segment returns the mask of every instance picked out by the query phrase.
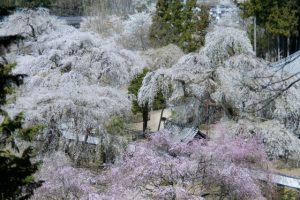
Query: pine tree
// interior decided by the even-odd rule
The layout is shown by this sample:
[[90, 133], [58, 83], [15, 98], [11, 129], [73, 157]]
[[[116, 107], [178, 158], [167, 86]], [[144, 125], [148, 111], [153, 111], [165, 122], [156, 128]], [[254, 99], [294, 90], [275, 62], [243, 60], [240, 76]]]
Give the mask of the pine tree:
[[168, 43], [170, 43], [179, 44], [181, 35], [183, 33], [182, 30], [182, 26], [184, 22], [183, 19], [183, 6], [180, 0], [172, 0], [174, 1], [170, 1], [166, 15], [166, 22], [168, 25], [168, 33], [169, 31], [168, 38]]
[[[271, 12], [268, 18], [266, 23], [266, 27], [267, 31], [271, 33], [275, 36], [277, 37], [278, 53], [278, 61], [280, 58], [280, 46], [279, 42], [280, 42], [279, 36], [283, 36], [287, 38], [288, 44], [288, 49], [289, 49], [289, 41], [291, 36], [298, 34], [297, 28], [298, 24], [298, 19], [297, 12], [295, 4], [291, 1], [288, 4], [280, 7], [278, 3], [276, 1], [274, 4], [271, 10]], [[289, 54], [289, 50], [288, 50], [288, 54]]]
[[[195, 0], [188, 0], [184, 3], [180, 0], [159, 0], [156, 5], [157, 9], [156, 13], [153, 19], [153, 23], [150, 29], [150, 34], [149, 36], [154, 46], [163, 46], [167, 45], [171, 43], [175, 44], [181, 48], [186, 52], [191, 52], [199, 49], [203, 44], [205, 34], [199, 34], [199, 32], [205, 33], [204, 31], [208, 26], [206, 17], [198, 16], [201, 15], [205, 15], [209, 17], [209, 9], [203, 9], [200, 13], [196, 12], [197, 5]], [[202, 26], [198, 25], [203, 20]], [[198, 30], [202, 27], [202, 30]]]
[[155, 46], [161, 45], [165, 45], [169, 42], [167, 40], [168, 32], [168, 31], [170, 28], [169, 24], [167, 22], [167, 17], [166, 12], [167, 14], [169, 4], [167, 0], [158, 0], [156, 6], [156, 13], [153, 19], [153, 23], [150, 29], [150, 34], [149, 36], [151, 40]]
[[289, 55], [290, 43], [290, 38], [298, 35], [299, 19], [299, 5], [297, 8], [297, 4], [300, 1], [292, 0], [283, 1], [279, 0], [250, 0], [245, 2], [242, 6], [244, 11], [243, 13], [244, 17], [251, 17], [249, 16], [255, 17], [257, 25], [261, 28], [267, 30], [266, 35], [272, 34], [272, 36], [276, 38], [277, 47], [278, 59], [280, 59], [280, 36], [286, 37], [287, 41], [287, 55]]
[[290, 38], [293, 36], [298, 36], [298, 32], [297, 27], [298, 29], [298, 24], [299, 18], [297, 8], [295, 2], [292, 1], [281, 9], [281, 13], [282, 13], [280, 22], [281, 20], [282, 31], [283, 29], [282, 35], [286, 37], [287, 39], [287, 54], [289, 57], [290, 51]]
[[201, 10], [199, 14], [199, 15], [194, 16], [196, 17], [195, 32], [194, 36], [191, 42], [190, 41], [190, 46], [189, 48], [193, 51], [202, 46], [204, 46], [206, 31], [206, 30], [210, 23], [210, 19], [209, 8], [207, 5], [202, 5], [200, 8]]
[[[39, 163], [32, 163], [33, 150], [30, 146], [21, 153], [18, 147], [15, 142], [17, 138], [29, 141], [32, 141], [34, 134], [38, 131], [40, 127], [36, 126], [29, 128], [22, 128], [23, 115], [22, 113], [18, 114], [15, 118], [11, 119], [2, 107], [5, 104], [7, 95], [12, 93], [14, 84], [18, 85], [21, 84], [23, 75], [12, 75], [11, 72], [12, 68], [16, 66], [15, 64], [8, 64], [6, 65], [0, 66], [0, 115], [4, 119], [0, 123], [0, 194], [0, 199], [28, 199], [33, 193], [34, 189], [41, 185], [41, 181], [35, 181], [32, 175], [38, 170]], [[20, 155], [16, 155], [22, 153]]]
[[193, 51], [197, 49], [197, 45], [199, 47], [197, 42], [193, 40], [193, 34], [195, 33], [196, 29], [196, 24], [199, 20], [196, 16], [195, 18], [195, 14], [193, 10], [196, 6], [196, 0], [187, 0], [185, 5], [181, 13], [181, 30], [179, 34], [179, 39], [178, 43], [181, 48], [187, 52]]

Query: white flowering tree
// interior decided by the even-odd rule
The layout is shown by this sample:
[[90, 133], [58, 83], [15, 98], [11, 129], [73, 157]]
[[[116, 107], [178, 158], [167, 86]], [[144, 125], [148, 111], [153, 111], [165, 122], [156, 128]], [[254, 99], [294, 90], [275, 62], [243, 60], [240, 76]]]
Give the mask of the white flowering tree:
[[[4, 27], [10, 27], [11, 30], [24, 35], [26, 41], [20, 51], [22, 54], [20, 55], [13, 52], [7, 55], [7, 59], [11, 62], [18, 62], [17, 66], [14, 70], [14, 73], [27, 75], [23, 86], [17, 94], [18, 97], [8, 107], [10, 114], [13, 115], [21, 110], [26, 112], [25, 117], [27, 124], [40, 123], [47, 127], [45, 137], [49, 139], [53, 136], [63, 136], [69, 139], [83, 136], [102, 137], [109, 139], [106, 132], [106, 124], [108, 124], [112, 116], [122, 116], [125, 120], [129, 115], [131, 107], [131, 103], [126, 92], [122, 89], [131, 79], [136, 74], [141, 72], [145, 64], [141, 57], [133, 52], [122, 48], [110, 40], [103, 40], [99, 35], [81, 31], [72, 27], [65, 25], [51, 15], [45, 10], [31, 11], [23, 10], [17, 12], [3, 22], [1, 28], [0, 32], [8, 34]], [[23, 27], [23, 23], [28, 17], [28, 13], [30, 13], [30, 20], [36, 19], [39, 22], [33, 22], [35, 29], [35, 40], [31, 40], [32, 35]], [[43, 24], [46, 20], [49, 24]], [[55, 28], [45, 28], [47, 27], [57, 27]]]
[[266, 147], [266, 152], [271, 159], [276, 159], [281, 158], [285, 160], [289, 160], [288, 159], [297, 161], [300, 157], [300, 151], [299, 147], [300, 143], [299, 139], [289, 130], [282, 124], [277, 120], [269, 120], [264, 122], [258, 121], [253, 121], [246, 119], [241, 119], [236, 122], [231, 121], [225, 123], [227, 128], [227, 129], [231, 130], [233, 135], [242, 135], [248, 138], [260, 138], [263, 142]]
[[109, 38], [115, 41], [122, 46], [127, 49], [136, 50], [145, 50], [150, 46], [150, 42], [148, 38], [149, 29], [152, 22], [151, 13], [145, 12], [138, 13], [132, 14], [125, 18], [125, 17], [113, 15], [108, 15], [104, 17], [92, 16], [84, 18], [81, 24], [81, 30], [92, 31], [103, 36], [101, 37]]
[[21, 35], [25, 37], [29, 37], [35, 39], [39, 36], [53, 30], [57, 29], [63, 23], [57, 20], [56, 17], [52, 16], [49, 15], [49, 11], [47, 9], [39, 8], [37, 10], [33, 10], [25, 9], [15, 13], [7, 17], [4, 21], [0, 23], [0, 29], [1, 27], [0, 35]]
[[121, 32], [118, 41], [121, 44], [126, 48], [130, 49], [143, 50], [147, 49], [150, 45], [149, 36], [148, 37], [150, 27], [152, 23], [152, 20], [151, 15], [152, 14], [143, 12], [141, 13], [137, 13], [129, 16], [129, 19], [125, 20], [121, 28]]
[[169, 68], [176, 64], [181, 57], [185, 55], [184, 54], [183, 52], [180, 48], [173, 44], [170, 44], [164, 47], [153, 49], [151, 48], [141, 52], [141, 56], [146, 60], [147, 66], [151, 71], [154, 70], [161, 68]]
[[[175, 121], [188, 125], [197, 126], [202, 123], [210, 123], [218, 120], [223, 117], [235, 120], [242, 118], [246, 118], [254, 120], [258, 122], [270, 120], [277, 120], [286, 127], [285, 136], [291, 140], [297, 140], [292, 133], [298, 133], [299, 122], [297, 113], [299, 113], [299, 93], [298, 89], [299, 85], [297, 75], [290, 74], [284, 71], [270, 68], [267, 62], [254, 56], [250, 41], [247, 37], [246, 32], [240, 29], [236, 23], [224, 23], [230, 18], [225, 18], [224, 21], [220, 21], [206, 36], [206, 45], [197, 53], [184, 56], [172, 67], [168, 69], [159, 69], [147, 75], [144, 80], [138, 96], [140, 104], [145, 105], [146, 102], [152, 102], [153, 98], [160, 89], [170, 93], [168, 96], [169, 105], [172, 106], [175, 114]], [[285, 150], [292, 152], [294, 159], [299, 155], [299, 151], [294, 151], [298, 142], [293, 145], [294, 150], [289, 151], [282, 140], [279, 152], [275, 156], [279, 157], [283, 156]], [[267, 138], [266, 130], [259, 132]], [[172, 84], [172, 89], [168, 91], [166, 86]], [[280, 133], [279, 128], [274, 134]], [[224, 26], [228, 24], [231, 26]], [[268, 143], [265, 145], [272, 145]]]

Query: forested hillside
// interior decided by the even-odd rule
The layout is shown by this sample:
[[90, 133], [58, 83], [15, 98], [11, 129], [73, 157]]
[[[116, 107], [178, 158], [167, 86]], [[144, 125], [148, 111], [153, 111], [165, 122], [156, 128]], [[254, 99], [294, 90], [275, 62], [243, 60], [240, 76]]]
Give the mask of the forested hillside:
[[[300, 1], [294, 0], [283, 1], [269, 0], [264, 0], [258, 1], [250, 0], [241, 5], [243, 12], [244, 17], [252, 17], [252, 21], [249, 27], [249, 34], [253, 41], [253, 44], [256, 43], [257, 49], [257, 55], [271, 61], [272, 60], [278, 60], [289, 55], [294, 52], [300, 50], [299, 43], [300, 20], [299, 16], [300, 6]], [[253, 33], [256, 29], [256, 35], [254, 39], [254, 33]]]
[[[271, 61], [297, 50], [299, 18], [297, 2], [290, 0], [284, 3], [276, 0], [260, 1], [247, 1], [243, 4], [228, 0], [210, 2], [191, 0], [150, 0], [14, 1], [0, 1], [1, 13], [5, 15], [0, 24], [0, 199], [29, 199], [33, 200], [68, 199], [94, 200], [153, 199], [179, 200], [228, 199], [250, 200], [277, 199], [299, 199], [300, 129], [300, 77], [282, 67], [278, 68], [271, 67]], [[60, 16], [81, 15], [80, 26], [70, 26]], [[283, 38], [289, 46], [282, 46]]]
[[155, 2], [155, 0], [142, 0], [144, 1], [136, 0], [100, 0], [102, 1], [96, 0], [63, 0], [65, 1], [59, 0], [2, 0], [0, 3], [0, 11], [1, 11], [0, 15], [6, 15], [12, 12], [17, 9], [26, 8], [31, 8], [44, 7], [49, 8], [51, 13], [60, 16], [84, 16], [88, 15], [92, 12], [100, 12], [100, 10], [107, 12], [123, 13], [128, 11], [133, 14], [135, 8], [140, 10], [145, 9], [145, 5], [149, 5], [151, 3]]

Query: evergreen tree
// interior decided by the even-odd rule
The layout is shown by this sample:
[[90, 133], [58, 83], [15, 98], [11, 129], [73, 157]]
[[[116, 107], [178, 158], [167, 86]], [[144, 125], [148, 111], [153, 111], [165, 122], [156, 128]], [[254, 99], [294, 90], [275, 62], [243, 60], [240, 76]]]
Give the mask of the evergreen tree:
[[177, 43], [181, 48], [187, 52], [188, 50], [188, 52], [196, 50], [194, 47], [198, 46], [199, 47], [197, 42], [193, 40], [192, 34], [195, 33], [196, 29], [196, 22], [200, 21], [197, 17], [193, 17], [196, 15], [193, 10], [196, 6], [196, 0], [187, 0], [185, 5], [183, 9], [179, 15], [181, 15], [181, 24], [177, 24], [181, 29], [178, 34], [179, 36], [179, 40]]
[[168, 32], [169, 42], [172, 43], [179, 44], [181, 38], [183, 33], [182, 30], [184, 22], [183, 13], [183, 6], [180, 0], [174, 0], [169, 2], [172, 2], [169, 4], [165, 19], [167, 24], [168, 24]]
[[283, 36], [287, 38], [288, 48], [287, 46], [287, 50], [289, 55], [289, 41], [291, 36], [294, 35], [298, 34], [297, 28], [298, 22], [297, 10], [295, 4], [291, 0], [288, 4], [280, 7], [277, 2], [275, 2], [272, 8], [269, 16], [266, 23], [266, 27], [267, 31], [271, 33], [275, 36], [277, 36], [278, 54], [278, 61], [280, 58], [280, 43], [279, 36]]
[[243, 13], [244, 16], [246, 17], [255, 16], [258, 25], [264, 25], [266, 22], [269, 15], [271, 11], [270, 9], [272, 6], [272, 1], [275, 1], [273, 0], [248, 0], [250, 1], [246, 1], [242, 6], [244, 12]]
[[156, 46], [160, 44], [163, 45], [167, 44], [167, 40], [168, 30], [169, 28], [167, 23], [166, 22], [166, 15], [168, 8], [168, 2], [165, 0], [158, 0], [156, 6], [156, 13], [153, 19], [153, 23], [150, 29], [150, 38], [154, 44]]
[[[171, 43], [176, 44], [186, 52], [194, 51], [199, 48], [203, 45], [204, 38], [203, 34], [208, 25], [209, 19], [207, 21], [207, 15], [209, 18], [209, 10], [204, 7], [201, 10], [201, 12], [197, 12], [197, 7], [196, 0], [188, 0], [184, 3], [179, 0], [158, 0], [156, 7], [157, 8], [156, 13], [153, 19], [153, 23], [150, 29], [150, 40], [153, 42], [154, 46], [164, 46]], [[203, 26], [199, 26], [200, 23]], [[198, 30], [201, 28], [203, 30]]]
[[283, 7], [281, 11], [281, 19], [280, 19], [282, 30], [283, 30], [282, 35], [286, 37], [287, 39], [287, 55], [291, 54], [290, 53], [290, 38], [293, 36], [298, 36], [298, 32], [297, 27], [298, 29], [299, 14], [296, 6], [296, 2], [295, 1], [291, 1], [291, 2]]
[[23, 75], [12, 75], [11, 71], [15, 64], [9, 64], [7, 65], [0, 66], [0, 116], [2, 116], [2, 122], [0, 122], [0, 193], [0, 199], [28, 199], [33, 193], [34, 189], [41, 185], [41, 181], [35, 181], [32, 175], [38, 170], [39, 163], [32, 163], [33, 150], [30, 146], [21, 153], [16, 143], [16, 139], [21, 139], [29, 141], [32, 141], [34, 134], [38, 131], [40, 127], [36, 126], [29, 128], [22, 128], [23, 114], [21, 113], [17, 115], [14, 119], [11, 119], [2, 107], [6, 100], [6, 96], [12, 92], [13, 84], [20, 85]]
[[[255, 17], [257, 25], [266, 30], [266, 35], [271, 34], [276, 38], [277, 49], [278, 59], [280, 59], [280, 43], [280, 36], [286, 37], [287, 41], [287, 55], [289, 55], [290, 45], [290, 37], [298, 35], [299, 19], [299, 14], [296, 0], [289, 0], [285, 1], [277, 0], [250, 0], [245, 2], [242, 6], [244, 12], [243, 13], [244, 17], [251, 17], [249, 16]], [[266, 46], [268, 46], [268, 52], [270, 44]]]
[[190, 44], [190, 46], [189, 48], [193, 51], [202, 46], [204, 46], [206, 31], [206, 30], [210, 23], [210, 19], [209, 8], [207, 5], [203, 5], [199, 8], [201, 8], [201, 10], [198, 17], [198, 15], [194, 16], [196, 17], [195, 32], [194, 36], [189, 44]]

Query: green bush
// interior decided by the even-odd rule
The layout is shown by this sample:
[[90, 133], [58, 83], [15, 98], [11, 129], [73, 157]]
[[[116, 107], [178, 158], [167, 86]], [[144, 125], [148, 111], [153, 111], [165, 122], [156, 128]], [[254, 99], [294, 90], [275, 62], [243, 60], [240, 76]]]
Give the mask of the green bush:
[[122, 135], [124, 132], [125, 126], [126, 128], [126, 123], [124, 119], [125, 118], [123, 118], [119, 116], [113, 116], [110, 121], [110, 122], [106, 127], [108, 133], [112, 135]]
[[275, 199], [278, 200], [298, 200], [300, 197], [300, 192], [292, 189], [289, 189], [285, 187], [279, 187], [278, 192], [278, 198]]

